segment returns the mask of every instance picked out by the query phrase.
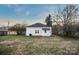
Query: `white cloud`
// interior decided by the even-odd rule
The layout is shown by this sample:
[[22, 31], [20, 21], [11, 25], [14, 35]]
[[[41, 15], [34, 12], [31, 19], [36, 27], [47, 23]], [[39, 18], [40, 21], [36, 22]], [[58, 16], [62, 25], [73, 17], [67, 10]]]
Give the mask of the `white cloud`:
[[29, 15], [30, 13], [30, 12], [26, 10], [27, 6], [23, 6], [18, 4], [6, 4], [8, 5], [4, 5], [7, 6], [9, 8], [14, 8], [12, 9], [16, 12], [15, 13], [19, 15], [20, 14]]
[[14, 8], [18, 5], [12, 4], [6, 4], [5, 6], [9, 8]]
[[26, 15], [30, 15], [30, 12], [28, 11], [25, 12]]
[[21, 7], [20, 7], [16, 7], [15, 10], [17, 12], [21, 12], [25, 9]]
[[15, 10], [16, 14], [28, 15], [30, 15], [30, 12], [25, 9], [27, 8], [22, 6], [19, 6], [15, 7]]

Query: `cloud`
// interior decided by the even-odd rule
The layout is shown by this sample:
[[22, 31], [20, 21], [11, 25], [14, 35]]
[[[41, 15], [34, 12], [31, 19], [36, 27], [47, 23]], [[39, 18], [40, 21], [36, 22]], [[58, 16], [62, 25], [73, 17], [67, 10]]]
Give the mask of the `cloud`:
[[24, 24], [24, 21], [27, 25], [26, 21], [22, 20], [17, 21], [19, 20], [17, 19], [9, 19], [11, 20], [5, 19], [0, 19], [0, 25], [4, 26], [8, 26], [8, 20], [10, 22], [9, 26], [12, 26], [16, 24]]
[[30, 13], [31, 12], [27, 11], [27, 6], [16, 4], [7, 4], [6, 6], [9, 8], [13, 8], [13, 10], [14, 10], [16, 14], [21, 15], [19, 14], [25, 15], [29, 15]]
[[25, 12], [26, 15], [30, 15], [30, 12], [28, 11]]
[[25, 9], [22, 7], [16, 7], [15, 10], [17, 12], [21, 12]]
[[14, 8], [18, 6], [15, 4], [6, 4], [5, 6], [9, 8]]
[[16, 6], [14, 9], [15, 13], [18, 14], [24, 14], [25, 12], [25, 10], [24, 12], [25, 8], [20, 6]]
[[25, 19], [17, 21], [19, 20], [17, 19], [10, 19], [12, 20], [4, 19], [0, 20], [0, 25], [7, 26], [8, 26], [8, 20], [10, 23], [9, 27], [10, 26], [12, 26], [16, 24], [25, 24], [30, 25], [36, 23], [41, 23], [45, 24], [45, 23], [44, 19], [40, 18], [41, 19], [33, 19], [25, 20]]
[[[48, 16], [48, 14], [52, 12], [52, 7], [51, 8], [49, 6], [41, 6], [40, 8], [38, 7], [38, 8], [35, 7], [35, 8], [30, 8], [32, 11], [28, 10], [28, 6], [20, 5], [19, 4], [9, 4], [7, 5], [8, 8], [12, 8], [15, 11], [16, 15], [22, 15], [22, 16], [34, 15], [29, 18], [27, 17], [29, 19], [26, 19], [24, 18], [26, 20], [26, 22], [28, 22], [30, 24], [38, 22], [45, 23], [44, 21], [45, 21], [45, 18]], [[37, 10], [37, 11], [32, 12], [33, 10]], [[36, 8], [36, 9], [35, 8]], [[22, 21], [23, 21], [23, 20]]]
[[18, 11], [17, 12], [22, 10], [24, 8], [18, 5], [12, 4], [6, 4], [8, 5], [4, 5], [7, 6], [9, 8], [13, 8], [14, 11]]
[[16, 14], [21, 15], [19, 14], [24, 15], [30, 15], [30, 11], [27, 11], [26, 7], [22, 6], [16, 6], [15, 9]]
[[16, 12], [17, 15], [23, 15], [27, 16], [31, 14], [29, 11], [23, 12], [19, 11], [21, 12]]
[[47, 11], [46, 12], [42, 12], [38, 14], [40, 15], [42, 15], [46, 16], [50, 13]]

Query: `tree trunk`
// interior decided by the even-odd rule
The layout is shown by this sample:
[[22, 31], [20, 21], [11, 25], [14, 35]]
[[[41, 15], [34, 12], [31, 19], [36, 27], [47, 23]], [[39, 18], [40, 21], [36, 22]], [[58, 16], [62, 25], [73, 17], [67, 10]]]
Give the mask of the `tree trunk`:
[[68, 25], [64, 25], [64, 27], [63, 31], [65, 36], [71, 36], [71, 31], [69, 26]]

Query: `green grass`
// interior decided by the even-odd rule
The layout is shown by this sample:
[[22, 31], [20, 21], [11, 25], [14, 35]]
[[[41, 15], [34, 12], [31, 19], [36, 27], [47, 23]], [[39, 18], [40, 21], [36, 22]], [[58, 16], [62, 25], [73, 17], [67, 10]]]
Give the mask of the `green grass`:
[[37, 55], [43, 54], [41, 55], [45, 54], [43, 55], [49, 55], [53, 54], [54, 55], [58, 55], [67, 54], [68, 55], [73, 54], [77, 54], [78, 56], [79, 52], [79, 42], [78, 38], [77, 40], [74, 38], [69, 38], [57, 36], [49, 37], [33, 37], [21, 35], [16, 36], [18, 35], [9, 35], [7, 36], [0, 36], [0, 54], [3, 55], [7, 54], [12, 55], [18, 55], [16, 54], [25, 55], [34, 55], [39, 54]]
[[0, 41], [7, 40], [27, 40], [25, 39], [29, 40], [27, 39], [32, 39], [32, 37], [23, 35], [9, 35], [7, 36], [0, 36]]

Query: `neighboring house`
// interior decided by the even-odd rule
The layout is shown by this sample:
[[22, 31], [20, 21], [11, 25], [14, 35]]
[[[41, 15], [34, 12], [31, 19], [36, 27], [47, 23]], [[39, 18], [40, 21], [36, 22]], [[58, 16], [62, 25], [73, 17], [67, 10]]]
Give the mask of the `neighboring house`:
[[10, 31], [9, 29], [8, 34], [11, 35], [17, 35], [16, 31]]
[[8, 33], [8, 27], [4, 26], [0, 26], [0, 35], [7, 35]]
[[26, 35], [29, 36], [51, 36], [52, 34], [52, 28], [46, 25], [39, 23], [37, 23], [26, 27]]

